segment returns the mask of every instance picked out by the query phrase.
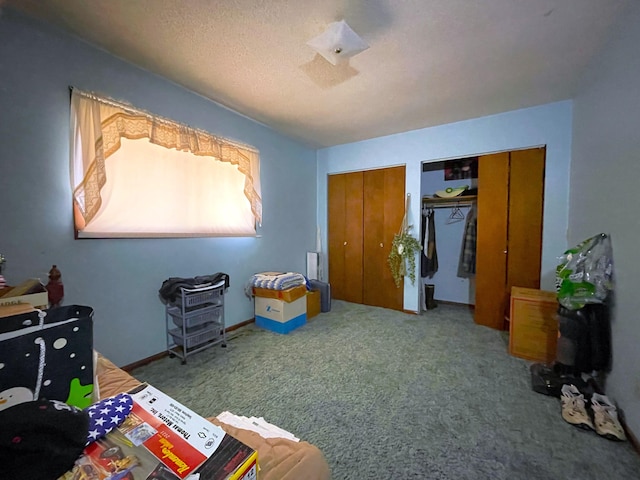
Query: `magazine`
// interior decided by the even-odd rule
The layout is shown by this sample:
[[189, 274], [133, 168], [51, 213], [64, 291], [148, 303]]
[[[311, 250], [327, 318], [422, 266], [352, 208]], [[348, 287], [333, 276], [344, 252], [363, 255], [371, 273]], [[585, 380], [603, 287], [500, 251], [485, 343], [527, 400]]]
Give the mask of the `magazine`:
[[[119, 427], [86, 448], [72, 470], [60, 478], [60, 480], [175, 480], [188, 479], [190, 475], [199, 473], [203, 464], [207, 463], [206, 472], [216, 471], [225, 472], [223, 476], [216, 475], [215, 478], [225, 478], [245, 465], [251, 457], [256, 471], [256, 452], [237, 440], [236, 452], [243, 452], [235, 456], [234, 465], [230, 464], [231, 458], [222, 452], [221, 443], [228, 445], [231, 438], [221, 429], [150, 385], [144, 384], [131, 392], [133, 407], [130, 414]], [[202, 480], [215, 477], [207, 473]], [[219, 449], [221, 454], [212, 458]], [[211, 468], [218, 463], [222, 465]]]

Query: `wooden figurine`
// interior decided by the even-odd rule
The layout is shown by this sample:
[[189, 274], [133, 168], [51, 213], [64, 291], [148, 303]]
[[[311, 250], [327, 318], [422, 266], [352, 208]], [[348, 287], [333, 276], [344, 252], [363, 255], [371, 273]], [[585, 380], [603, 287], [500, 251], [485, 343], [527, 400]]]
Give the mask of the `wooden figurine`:
[[49, 308], [53, 308], [59, 306], [64, 296], [64, 288], [63, 284], [61, 280], [61, 272], [54, 264], [49, 272], [49, 282], [47, 283], [46, 288], [48, 295]]

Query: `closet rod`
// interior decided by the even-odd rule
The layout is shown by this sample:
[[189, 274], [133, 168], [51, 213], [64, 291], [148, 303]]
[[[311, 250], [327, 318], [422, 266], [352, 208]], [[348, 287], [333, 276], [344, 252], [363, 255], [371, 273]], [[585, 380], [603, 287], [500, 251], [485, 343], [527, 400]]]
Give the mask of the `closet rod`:
[[477, 196], [466, 196], [462, 197], [443, 198], [423, 197], [422, 200], [422, 206], [428, 206], [432, 208], [446, 208], [454, 206], [473, 206], [476, 202]]

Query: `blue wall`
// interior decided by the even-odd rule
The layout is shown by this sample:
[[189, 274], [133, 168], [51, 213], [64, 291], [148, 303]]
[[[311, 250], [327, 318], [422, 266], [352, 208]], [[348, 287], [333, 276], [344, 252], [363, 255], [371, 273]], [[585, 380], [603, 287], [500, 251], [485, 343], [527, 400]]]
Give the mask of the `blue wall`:
[[607, 381], [607, 394], [623, 408], [628, 426], [638, 435], [640, 431], [640, 323], [638, 316], [640, 309], [639, 281], [640, 264], [638, 179], [640, 175], [640, 57], [637, 52], [640, 41], [640, 3], [634, 2], [615, 29], [610, 41], [599, 58], [595, 59], [586, 73], [574, 102], [574, 121], [569, 228], [569, 239], [571, 246], [599, 232], [609, 233], [612, 240], [615, 282], [615, 297], [612, 324], [613, 369]]
[[[436, 248], [438, 260], [438, 271], [431, 277], [422, 278], [423, 284], [434, 284], [435, 299], [464, 304], [475, 305], [475, 279], [464, 278], [458, 277], [458, 269], [467, 215], [471, 207], [467, 206], [458, 207], [465, 218], [450, 218], [454, 211], [453, 205], [445, 208], [434, 208], [434, 218], [436, 237]], [[433, 196], [436, 191], [452, 187], [466, 186], [473, 187], [477, 186], [477, 179], [444, 180], [444, 163], [438, 162], [438, 169], [423, 172], [421, 176], [421, 197], [428, 196]]]
[[[327, 211], [326, 187], [328, 174], [406, 164], [406, 192], [411, 195], [410, 224], [419, 225], [421, 188], [421, 163], [546, 145], [546, 162], [542, 265], [542, 289], [550, 290], [554, 288], [555, 269], [558, 256], [566, 250], [567, 242], [566, 237], [569, 193], [568, 189], [571, 152], [572, 101], [566, 101], [460, 122], [412, 131], [365, 141], [318, 150], [318, 220], [324, 236], [323, 245], [327, 245], [326, 237]], [[405, 281], [404, 308], [411, 311], [419, 311], [419, 282], [412, 286], [410, 281]], [[330, 278], [324, 254], [325, 277]]]
[[[222, 271], [229, 274], [231, 281], [225, 308], [228, 326], [253, 318], [253, 303], [244, 294], [244, 285], [254, 272], [269, 270], [305, 271], [305, 252], [316, 247], [316, 152], [261, 125], [55, 29], [6, 9], [0, 19], [0, 250], [8, 259], [4, 274], [11, 285], [31, 277], [39, 277], [46, 283], [48, 269], [57, 263], [63, 275], [66, 304], [84, 304], [94, 308], [95, 347], [121, 366], [166, 349], [164, 307], [157, 296], [163, 280], [173, 276], [193, 277]], [[163, 116], [254, 146], [260, 151], [263, 204], [263, 225], [260, 238], [143, 239], [73, 240], [68, 144], [69, 132], [69, 86], [102, 93]]]

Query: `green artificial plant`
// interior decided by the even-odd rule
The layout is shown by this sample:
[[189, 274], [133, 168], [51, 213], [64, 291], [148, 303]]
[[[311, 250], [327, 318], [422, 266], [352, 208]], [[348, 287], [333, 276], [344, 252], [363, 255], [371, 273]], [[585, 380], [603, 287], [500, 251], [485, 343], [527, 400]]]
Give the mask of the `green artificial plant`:
[[414, 285], [416, 276], [415, 271], [416, 264], [415, 260], [416, 254], [422, 250], [422, 246], [419, 241], [410, 234], [413, 225], [409, 225], [402, 229], [400, 233], [395, 234], [388, 260], [395, 283], [398, 289], [401, 285], [401, 281], [404, 276], [409, 276], [411, 281]]

